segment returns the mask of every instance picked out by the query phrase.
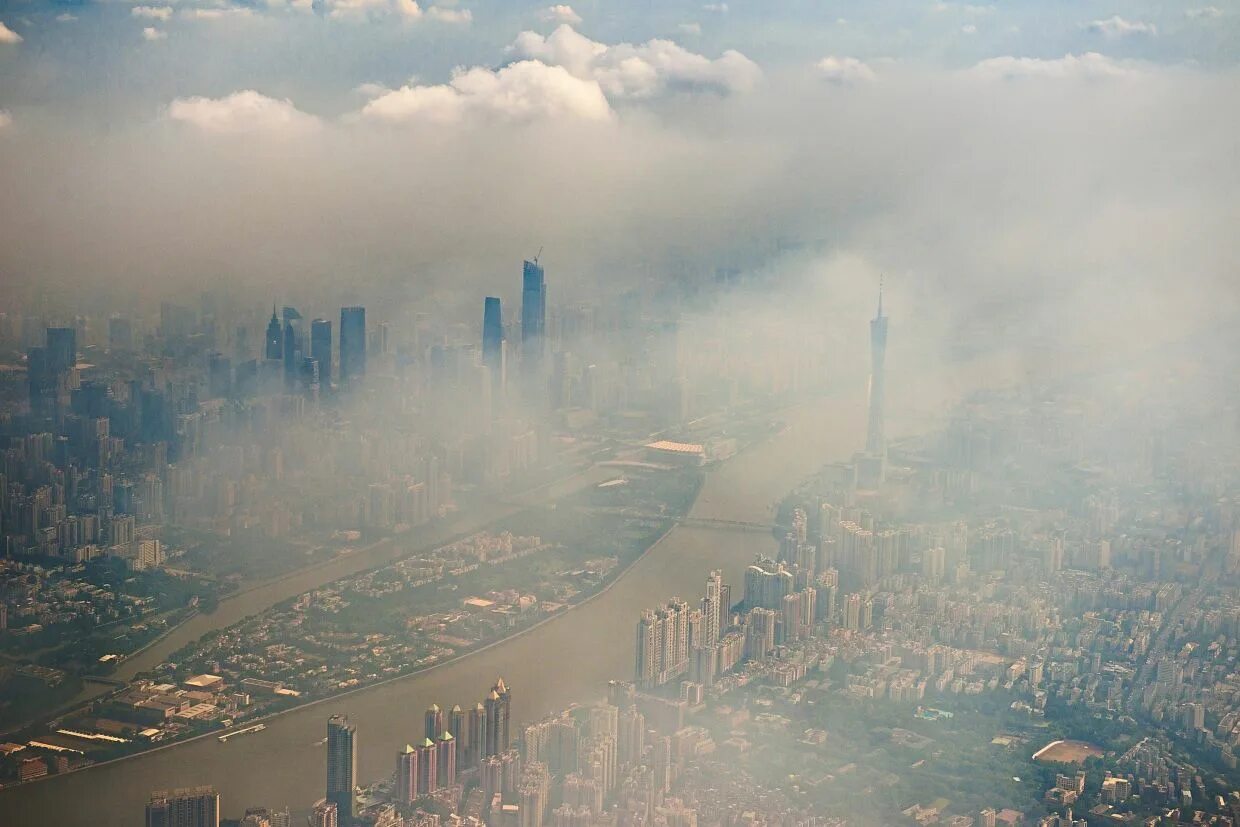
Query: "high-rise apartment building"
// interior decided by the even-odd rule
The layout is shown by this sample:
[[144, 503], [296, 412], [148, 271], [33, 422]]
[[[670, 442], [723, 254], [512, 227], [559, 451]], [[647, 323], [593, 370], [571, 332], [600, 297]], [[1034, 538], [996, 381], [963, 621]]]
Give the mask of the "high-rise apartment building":
[[336, 803], [323, 799], [317, 802], [314, 807], [309, 821], [310, 827], [339, 827], [340, 823], [338, 817]]
[[196, 788], [178, 789], [170, 792], [162, 791], [153, 792], [146, 807], [145, 821], [146, 827], [219, 827], [219, 796], [214, 787], [205, 786]]
[[366, 375], [366, 320], [364, 307], [355, 306], [342, 308], [339, 333], [340, 345], [339, 373], [341, 387], [355, 386]]
[[357, 739], [355, 727], [349, 723], [346, 716], [335, 715], [328, 720], [327, 755], [327, 774], [326, 799], [335, 804], [338, 820], [343, 825], [351, 824], [355, 810], [356, 764]]
[[467, 744], [464, 759], [470, 767], [477, 767], [486, 755], [486, 741], [487, 719], [486, 707], [480, 702], [469, 713]]
[[782, 565], [768, 559], [760, 558], [747, 568], [745, 574], [744, 602], [747, 608], [761, 608], [782, 611], [784, 597], [794, 591], [795, 583], [795, 576]]
[[418, 781], [419, 775], [418, 752], [412, 745], [407, 745], [397, 753], [396, 770], [396, 781], [394, 791], [396, 803], [402, 805], [409, 805], [418, 795]]
[[445, 717], [443, 711], [438, 704], [432, 704], [426, 711], [424, 717], [424, 725], [425, 737], [434, 740], [438, 738], [439, 734], [445, 731]]
[[496, 755], [507, 750], [510, 743], [510, 693], [501, 677], [487, 697], [485, 704], [485, 726], [484, 751], [486, 756]]

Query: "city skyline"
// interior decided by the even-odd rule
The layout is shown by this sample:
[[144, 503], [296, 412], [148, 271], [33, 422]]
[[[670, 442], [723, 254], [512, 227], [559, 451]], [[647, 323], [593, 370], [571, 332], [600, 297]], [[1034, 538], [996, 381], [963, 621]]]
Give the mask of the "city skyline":
[[25, 0], [0, 5], [0, 520], [0, 827], [1139, 827], [1240, 825], [1240, 240], [1240, 109], [1240, 6], [1227, 2], [890, 2], [364, 0]]

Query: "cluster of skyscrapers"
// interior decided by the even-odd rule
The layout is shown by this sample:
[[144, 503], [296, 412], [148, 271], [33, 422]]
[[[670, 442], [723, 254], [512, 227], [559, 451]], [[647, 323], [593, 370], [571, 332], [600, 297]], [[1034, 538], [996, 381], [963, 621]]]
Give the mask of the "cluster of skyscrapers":
[[[311, 322], [308, 331], [303, 328], [303, 316], [293, 307], [285, 306], [279, 316], [274, 306], [266, 329], [264, 355], [264, 372], [269, 375], [280, 370], [286, 390], [293, 392], [300, 390], [312, 396], [333, 386], [333, 355], [332, 324], [329, 319], [317, 318]], [[364, 306], [342, 307], [340, 314], [339, 368], [338, 376], [340, 388], [348, 388], [362, 379], [366, 372], [366, 316]], [[245, 387], [258, 369], [256, 364], [244, 363], [237, 368], [236, 382]], [[218, 354], [215, 358], [221, 377], [228, 367]]]
[[731, 587], [723, 582], [722, 571], [711, 571], [706, 584], [706, 593], [697, 607], [691, 607], [687, 602], [675, 597], [661, 607], [643, 611], [637, 625], [635, 681], [641, 689], [651, 689], [690, 675], [694, 680], [709, 682], [718, 669], [721, 657], [721, 632], [730, 625]]
[[[511, 692], [501, 677], [480, 703], [466, 713], [458, 704], [446, 712], [435, 703], [424, 714], [424, 737], [415, 744], [408, 744], [397, 753], [394, 798], [396, 805], [410, 805], [415, 799], [457, 786], [459, 773], [478, 773], [485, 765], [507, 751], [511, 743]], [[357, 731], [345, 716], [334, 716], [328, 721], [327, 748], [326, 798], [319, 805], [324, 810], [331, 809], [340, 825], [352, 824], [357, 812]]]

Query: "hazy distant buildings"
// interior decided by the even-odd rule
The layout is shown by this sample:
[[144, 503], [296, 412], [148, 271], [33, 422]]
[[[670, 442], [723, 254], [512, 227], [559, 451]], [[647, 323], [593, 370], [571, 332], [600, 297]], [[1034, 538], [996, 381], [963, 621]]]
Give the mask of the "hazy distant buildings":
[[341, 313], [339, 336], [340, 342], [340, 362], [339, 366], [340, 384], [345, 389], [359, 382], [366, 374], [366, 320], [364, 307], [355, 306], [342, 308]]
[[146, 827], [219, 827], [219, 795], [213, 787], [192, 788], [153, 792], [146, 807], [145, 816]]
[[326, 389], [330, 388], [332, 373], [332, 323], [329, 319], [316, 318], [311, 322], [310, 343], [310, 358], [317, 362], [318, 380], [320, 387]]
[[355, 807], [356, 765], [356, 728], [350, 724], [346, 716], [332, 716], [328, 721], [326, 798], [335, 805], [339, 822], [343, 825], [351, 824]]
[[284, 341], [283, 329], [274, 306], [266, 329], [265, 340], [265, 359], [271, 361], [282, 361], [283, 357]]

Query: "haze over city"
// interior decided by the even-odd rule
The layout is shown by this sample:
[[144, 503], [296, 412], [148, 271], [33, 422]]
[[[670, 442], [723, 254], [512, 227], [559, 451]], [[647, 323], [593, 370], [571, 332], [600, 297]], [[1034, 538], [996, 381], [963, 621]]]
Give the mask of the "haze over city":
[[1240, 4], [796, 0], [539, 4], [482, 0], [0, 0], [0, 824], [177, 827], [787, 827], [1240, 825], [1240, 150]]

